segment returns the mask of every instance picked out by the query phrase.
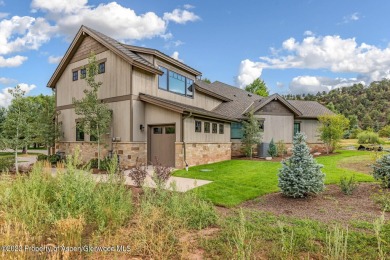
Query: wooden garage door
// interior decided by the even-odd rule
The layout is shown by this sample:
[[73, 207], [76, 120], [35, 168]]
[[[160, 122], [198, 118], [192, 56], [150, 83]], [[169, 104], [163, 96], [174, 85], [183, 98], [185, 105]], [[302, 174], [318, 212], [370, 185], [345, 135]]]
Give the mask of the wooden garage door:
[[166, 126], [151, 126], [150, 143], [150, 157], [149, 159], [153, 164], [156, 163], [156, 158], [161, 165], [173, 167], [175, 166], [175, 147], [176, 133], [174, 125], [170, 125]]

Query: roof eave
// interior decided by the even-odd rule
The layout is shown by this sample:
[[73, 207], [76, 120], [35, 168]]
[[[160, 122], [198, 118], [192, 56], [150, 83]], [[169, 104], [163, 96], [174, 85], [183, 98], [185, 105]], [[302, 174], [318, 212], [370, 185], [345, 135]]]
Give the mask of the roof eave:
[[195, 83], [196, 87], [195, 89], [200, 92], [205, 94], [216, 98], [221, 100], [222, 101], [229, 102], [233, 100], [228, 98], [211, 91], [204, 88], [203, 88]]

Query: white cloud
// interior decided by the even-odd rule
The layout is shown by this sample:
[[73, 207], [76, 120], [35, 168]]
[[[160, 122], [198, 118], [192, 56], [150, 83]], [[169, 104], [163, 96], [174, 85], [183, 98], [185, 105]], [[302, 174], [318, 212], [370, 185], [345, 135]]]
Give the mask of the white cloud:
[[196, 7], [194, 6], [189, 4], [185, 4], [183, 7], [186, 9], [192, 9]]
[[50, 36], [54, 31], [54, 27], [49, 24], [45, 19], [41, 18], [36, 18], [28, 16], [21, 17], [17, 16], [13, 16], [12, 18], [0, 21], [0, 55], [6, 55], [11, 53], [23, 51], [33, 49], [31, 50], [36, 50], [44, 43], [50, 40]]
[[[363, 80], [367, 83], [385, 78], [390, 78], [390, 46], [382, 49], [378, 47], [364, 43], [358, 44], [355, 38], [348, 38], [344, 39], [339, 36], [336, 35], [332, 36], [317, 37], [311, 36], [304, 38], [301, 43], [293, 38], [290, 38], [283, 42], [281, 50], [277, 52], [274, 51], [271, 56], [262, 56], [258, 62], [247, 60], [241, 61], [238, 78], [238, 85], [243, 86], [249, 81], [261, 75], [263, 69], [287, 69], [291, 68], [310, 69], [322, 69], [337, 73], [355, 73], [359, 79]], [[250, 73], [246, 72], [250, 68]]]
[[13, 83], [17, 82], [16, 81], [16, 80], [8, 78], [2, 77], [0, 77], [0, 84], [7, 85]]
[[312, 31], [308, 30], [304, 32], [304, 36], [313, 36], [314, 34]]
[[[13, 88], [3, 88], [0, 93], [0, 106], [3, 107], [7, 107], [10, 105], [13, 98], [9, 91], [9, 90]], [[19, 83], [21, 84], [17, 84], [20, 86], [21, 90], [25, 91], [26, 95], [27, 94], [37, 86], [35, 85], [29, 85], [25, 83]]]
[[167, 21], [172, 21], [176, 23], [183, 24], [187, 23], [188, 22], [193, 22], [199, 20], [201, 18], [192, 12], [185, 10], [178, 9], [174, 9], [171, 13], [168, 12], [164, 13], [163, 19]]
[[237, 78], [237, 83], [240, 88], [244, 88], [249, 84], [250, 84], [256, 79], [260, 77], [262, 72], [262, 66], [260, 63], [256, 63], [247, 59], [242, 61], [241, 61], [239, 69], [239, 74]]
[[8, 17], [9, 14], [8, 13], [0, 12], [0, 19], [2, 19]]
[[333, 89], [339, 88], [341, 87], [350, 86], [354, 84], [359, 83], [365, 84], [365, 82], [356, 78], [330, 78], [326, 77], [306, 76], [299, 76], [292, 79], [290, 83], [289, 88], [291, 93], [296, 94], [308, 93], [315, 94], [319, 92], [323, 92], [323, 91], [327, 92]]
[[280, 88], [283, 88], [284, 87], [284, 83], [280, 82], [276, 82], [276, 86]]
[[23, 64], [23, 62], [27, 60], [27, 57], [23, 56], [20, 56], [18, 55], [13, 57], [7, 58], [2, 57], [4, 56], [0, 56], [0, 68], [3, 67], [17, 67]]
[[168, 21], [172, 21], [183, 24], [190, 21], [194, 21], [200, 18], [193, 13], [185, 10], [176, 9], [171, 13], [164, 13], [164, 17], [159, 16], [153, 12], [149, 12], [142, 14], [138, 14], [130, 8], [124, 7], [114, 1], [96, 6], [88, 6], [88, 0], [62, 1], [64, 0], [33, 0], [32, 4], [32, 8], [46, 12], [48, 19], [53, 20], [58, 27], [59, 32], [66, 35], [71, 39], [82, 24], [97, 29], [101, 32], [121, 41], [127, 41], [147, 39], [152, 38], [157, 36], [166, 39], [172, 38], [172, 34], [167, 32]]
[[358, 21], [360, 18], [360, 14], [356, 12], [350, 15], [346, 16], [343, 17], [343, 23], [347, 23], [355, 21]]
[[59, 0], [33, 0], [31, 4], [31, 7], [35, 9], [39, 9], [53, 13], [67, 13], [65, 14], [73, 13], [77, 12], [84, 8], [87, 8], [86, 3], [87, 5], [88, 0], [73, 0], [69, 1]]
[[48, 62], [51, 64], [58, 64], [61, 60], [63, 56], [52, 56], [52, 55], [48, 57]]
[[172, 55], [171, 56], [172, 58], [177, 60], [181, 62], [183, 62], [183, 60], [179, 58], [179, 52], [178, 51], [174, 51]]

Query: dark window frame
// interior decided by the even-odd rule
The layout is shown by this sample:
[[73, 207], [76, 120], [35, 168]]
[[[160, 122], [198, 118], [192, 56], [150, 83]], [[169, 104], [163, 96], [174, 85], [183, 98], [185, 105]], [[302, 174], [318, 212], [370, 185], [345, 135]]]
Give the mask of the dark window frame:
[[202, 121], [198, 120], [195, 120], [195, 132], [200, 133], [202, 132]]
[[[153, 134], [163, 134], [163, 127], [153, 127]], [[156, 129], [159, 129], [159, 131], [156, 131]]]
[[224, 134], [224, 124], [219, 124], [219, 132], [218, 130], [219, 134]]
[[[175, 128], [175, 126], [168, 126], [166, 127], [165, 128], [165, 134], [175, 134], [176, 133]], [[173, 131], [171, 130], [167, 130], [169, 129], [173, 129]]]
[[[204, 133], [210, 133], [211, 125], [211, 123], [209, 122], [204, 122]], [[206, 127], [207, 125], [207, 129]]]
[[78, 79], [78, 70], [74, 71], [72, 73], [72, 79], [73, 81], [77, 81]]
[[[194, 98], [194, 89], [193, 85], [195, 81], [177, 72], [168, 69], [162, 66], [158, 66], [160, 70], [164, 71], [164, 74], [158, 77], [158, 88], [162, 90], [168, 91], [168, 92], [176, 94], [190, 98]], [[172, 76], [173, 78], [177, 77], [178, 78], [183, 77], [184, 79], [184, 94], [170, 89], [170, 74], [174, 75]], [[163, 79], [163, 75], [166, 79], [166, 88], [160, 86], [161, 79]], [[187, 90], [191, 87], [192, 91]], [[191, 83], [190, 85], [188, 84]]]
[[[232, 122], [231, 127], [231, 139], [238, 139], [238, 140], [243, 138], [243, 129], [242, 131], [243, 126], [241, 122]], [[239, 135], [233, 135], [233, 133], [235, 130], [237, 131], [241, 131], [239, 133]]]
[[84, 133], [83, 129], [81, 129], [80, 123], [76, 122], [76, 141], [85, 141], [85, 131]]
[[218, 132], [218, 124], [216, 123], [212, 123], [212, 132], [213, 134], [217, 134]]
[[[294, 137], [297, 133], [301, 132], [301, 122], [294, 122], [293, 129], [293, 135]], [[296, 126], [298, 126], [298, 129], [296, 129]], [[299, 131], [296, 131], [297, 130]]]
[[98, 74], [102, 74], [105, 73], [105, 62], [102, 62], [98, 64]]
[[86, 69], [84, 68], [82, 69], [80, 69], [80, 79], [85, 79], [86, 77]]

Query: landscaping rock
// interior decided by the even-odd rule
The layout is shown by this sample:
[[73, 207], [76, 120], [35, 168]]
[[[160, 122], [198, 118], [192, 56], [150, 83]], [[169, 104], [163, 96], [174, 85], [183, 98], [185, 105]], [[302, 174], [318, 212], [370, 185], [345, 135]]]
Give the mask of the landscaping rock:
[[265, 160], [270, 161], [272, 160], [272, 157], [266, 157]]
[[321, 153], [319, 152], [317, 152], [312, 155], [317, 156], [321, 155]]

